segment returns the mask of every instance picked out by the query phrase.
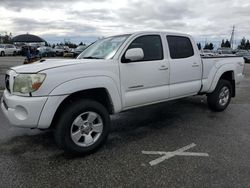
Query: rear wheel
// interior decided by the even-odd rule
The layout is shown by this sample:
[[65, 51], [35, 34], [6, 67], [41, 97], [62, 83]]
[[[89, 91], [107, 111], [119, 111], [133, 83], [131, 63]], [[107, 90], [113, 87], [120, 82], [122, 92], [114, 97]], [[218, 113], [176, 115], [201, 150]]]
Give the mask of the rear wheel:
[[3, 50], [1, 53], [1, 56], [5, 56], [5, 54]]
[[214, 91], [211, 93], [207, 95], [207, 101], [209, 106], [211, 110], [219, 112], [225, 110], [229, 104], [231, 100], [232, 92], [232, 86], [230, 82], [222, 79], [221, 81], [220, 79]]
[[55, 139], [58, 145], [67, 152], [75, 154], [87, 154], [91, 153], [95, 151], [104, 143], [107, 138], [109, 131], [110, 122], [110, 118], [108, 113], [105, 107], [101, 104], [95, 101], [91, 100], [81, 100], [70, 104], [67, 108], [63, 113], [57, 123], [55, 133]]
[[16, 51], [14, 51], [13, 54], [13, 56], [16, 56]]

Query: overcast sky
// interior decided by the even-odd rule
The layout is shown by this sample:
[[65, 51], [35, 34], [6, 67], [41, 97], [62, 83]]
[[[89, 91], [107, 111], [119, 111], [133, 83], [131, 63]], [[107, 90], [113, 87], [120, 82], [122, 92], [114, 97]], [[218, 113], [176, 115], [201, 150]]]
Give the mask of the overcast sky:
[[82, 41], [88, 43], [101, 36], [108, 36], [117, 34], [128, 33], [135, 31], [152, 30], [160, 30], [184, 32], [193, 35], [197, 41], [217, 41], [223, 38], [230, 38], [232, 26], [236, 25], [236, 38], [241, 38], [244, 36], [250, 39], [250, 0], [58, 0], [0, 0], [0, 33], [6, 32], [12, 32], [14, 36], [20, 34], [27, 33], [39, 35], [51, 43], [67, 40], [74, 42], [78, 42]]

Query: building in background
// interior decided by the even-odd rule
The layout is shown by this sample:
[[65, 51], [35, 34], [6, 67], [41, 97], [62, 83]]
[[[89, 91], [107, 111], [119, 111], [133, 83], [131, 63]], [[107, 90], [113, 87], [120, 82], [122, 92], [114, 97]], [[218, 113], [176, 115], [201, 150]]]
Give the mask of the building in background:
[[45, 46], [45, 45], [47, 42], [45, 40], [38, 36], [30, 34], [21, 34], [23, 35], [19, 35], [12, 38], [12, 41], [15, 45], [20, 46], [25, 45], [38, 47], [36, 46]]

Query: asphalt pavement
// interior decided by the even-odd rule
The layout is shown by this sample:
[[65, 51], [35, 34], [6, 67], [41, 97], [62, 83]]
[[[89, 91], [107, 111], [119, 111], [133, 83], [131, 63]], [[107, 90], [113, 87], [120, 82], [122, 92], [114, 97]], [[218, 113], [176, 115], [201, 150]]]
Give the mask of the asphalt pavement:
[[21, 56], [0, 56], [0, 90], [4, 89], [4, 80], [6, 71], [11, 67], [14, 66], [22, 65], [24, 61], [25, 57]]
[[[250, 88], [250, 68], [249, 63], [246, 67], [246, 78], [237, 88], [237, 97], [233, 99], [226, 111], [219, 113], [212, 112], [208, 109], [205, 96], [195, 96], [130, 111], [112, 116], [112, 130], [106, 145], [95, 153], [84, 157], [75, 157], [66, 154], [55, 145], [52, 131], [44, 131], [16, 128], [10, 125], [0, 111], [0, 186], [5, 188], [12, 187], [169, 187], [185, 187], [199, 188], [203, 187], [234, 188], [241, 188], [250, 187]], [[153, 166], [149, 163], [160, 157], [166, 158]], [[178, 152], [178, 149], [192, 145], [185, 153]], [[171, 152], [164, 154], [143, 154], [154, 151]], [[200, 153], [207, 154], [207, 156], [193, 156], [194, 153]]]

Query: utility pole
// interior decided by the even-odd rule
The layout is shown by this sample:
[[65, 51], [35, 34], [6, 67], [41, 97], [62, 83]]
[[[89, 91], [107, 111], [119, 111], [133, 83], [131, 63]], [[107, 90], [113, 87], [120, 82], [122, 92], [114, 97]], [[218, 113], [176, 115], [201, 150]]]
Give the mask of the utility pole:
[[230, 44], [232, 49], [234, 49], [234, 45], [233, 47], [234, 43], [234, 39], [235, 31], [235, 26], [233, 26], [233, 28], [230, 40]]

